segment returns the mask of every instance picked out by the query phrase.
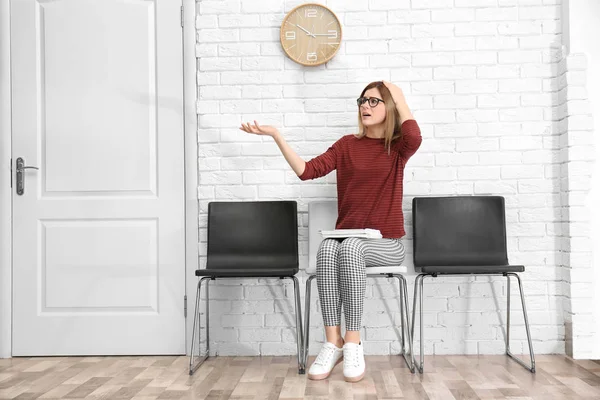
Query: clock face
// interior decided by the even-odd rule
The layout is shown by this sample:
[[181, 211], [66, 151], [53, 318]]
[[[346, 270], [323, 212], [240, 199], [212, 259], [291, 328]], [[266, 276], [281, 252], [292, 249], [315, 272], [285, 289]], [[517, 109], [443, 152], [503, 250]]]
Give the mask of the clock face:
[[314, 66], [322, 64], [331, 59], [340, 48], [342, 33], [341, 25], [335, 14], [325, 6], [318, 4], [303, 4], [290, 11], [283, 20], [280, 32], [280, 40], [285, 53], [294, 61], [306, 66]]

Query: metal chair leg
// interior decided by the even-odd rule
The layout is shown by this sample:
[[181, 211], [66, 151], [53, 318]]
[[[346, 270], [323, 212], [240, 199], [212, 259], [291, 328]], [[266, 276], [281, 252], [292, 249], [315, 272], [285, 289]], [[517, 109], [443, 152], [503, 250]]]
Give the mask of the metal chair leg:
[[[409, 327], [407, 286], [406, 279], [401, 274], [393, 274], [392, 276], [396, 277], [399, 282], [401, 316], [402, 332], [402, 355], [411, 373], [415, 373], [415, 367], [412, 343], [412, 336]], [[409, 352], [410, 362], [408, 358], [405, 345], [405, 336], [409, 346]]]
[[415, 373], [416, 368], [414, 359], [413, 336], [409, 329], [409, 307], [408, 292], [407, 281], [404, 276], [402, 276], [404, 291], [404, 310], [405, 316], [406, 330], [408, 338], [409, 350], [411, 359], [411, 363], [412, 367], [411, 372]]
[[292, 276], [291, 278], [293, 281], [294, 286], [295, 304], [296, 326], [297, 353], [298, 363], [298, 374], [305, 374], [305, 366], [303, 360], [303, 347], [304, 343], [303, 334], [301, 309], [299, 284], [298, 280], [296, 276]]
[[423, 284], [424, 280], [424, 277], [422, 277], [419, 284], [420, 285], [419, 292], [419, 296], [420, 304], [419, 306], [420, 316], [420, 362], [419, 369], [420, 373], [423, 373], [424, 363], [424, 321], [423, 312], [424, 290]]
[[[203, 363], [209, 356], [210, 352], [209, 327], [209, 286], [208, 281], [212, 278], [208, 277], [204, 277], [199, 280], [197, 288], [193, 327], [191, 342], [189, 370], [189, 375], [192, 375]], [[206, 351], [204, 355], [201, 354], [200, 348], [201, 342], [199, 310], [200, 306], [201, 292], [202, 283], [206, 280], [206, 310], [205, 314], [206, 324]], [[196, 327], [198, 327], [198, 356], [199, 360], [195, 362], [194, 345]]]
[[303, 352], [303, 365], [306, 370], [307, 364], [309, 346], [310, 314], [311, 304], [310, 305], [311, 298], [311, 288], [312, 282], [316, 277], [316, 275], [310, 275], [307, 279], [306, 283], [305, 302], [305, 310], [304, 327], [305, 331], [304, 335]]
[[511, 287], [510, 276], [506, 275], [507, 281], [507, 318], [506, 339], [506, 354], [508, 355], [510, 352], [510, 348], [509, 344], [510, 338], [510, 322], [511, 316], [510, 312], [511, 308]]
[[405, 319], [404, 304], [404, 295], [402, 282], [401, 278], [393, 274], [390, 276], [398, 278], [399, 288], [399, 302], [401, 318], [402, 329], [401, 330], [401, 343], [402, 353], [404, 354], [406, 350], [406, 340], [405, 327], [408, 326], [404, 324]]
[[[521, 279], [517, 273], [506, 273], [507, 281], [507, 319], [506, 342], [506, 354], [532, 373], [536, 373], [535, 366], [535, 362], [533, 348], [531, 338], [529, 325]], [[519, 358], [515, 356], [511, 353], [509, 341], [510, 337], [510, 299], [511, 295], [510, 288], [510, 276], [515, 276], [518, 282], [524, 319], [530, 354], [530, 365], [528, 365]]]
[[[521, 279], [517, 273], [506, 273], [502, 275], [507, 276], [507, 319], [506, 342], [506, 354], [518, 363], [533, 373], [535, 373], [535, 361], [529, 325]], [[518, 282], [522, 307], [529, 348], [530, 358], [531, 362], [529, 366], [511, 353], [510, 348], [510, 276], [515, 276]], [[420, 332], [420, 363], [416, 366], [420, 373], [423, 373], [424, 364], [423, 315], [423, 300], [424, 296], [423, 289], [423, 285], [424, 277], [431, 274], [419, 274], [415, 280], [411, 329], [411, 340], [414, 340], [414, 331], [416, 315], [417, 298], [419, 302]], [[413, 362], [417, 362], [416, 361], [413, 354]]]
[[[415, 369], [412, 334], [409, 328], [409, 323], [408, 292], [406, 280], [403, 275], [399, 274], [374, 275], [366, 274], [370, 277], [394, 277], [399, 280], [400, 294], [400, 301], [402, 325], [402, 354], [409, 369], [414, 373]], [[304, 331], [303, 362], [304, 369], [307, 367], [308, 353], [309, 349], [310, 311], [310, 307], [312, 282], [316, 277], [316, 275], [310, 275], [306, 282], [305, 306]], [[408, 342], [409, 352], [407, 355], [405, 342]], [[413, 326], [414, 324], [414, 315], [413, 317]], [[409, 354], [410, 360], [407, 357]]]
[[[416, 367], [420, 373], [423, 373], [424, 363], [424, 351], [423, 328], [423, 280], [426, 274], [418, 274], [415, 280], [415, 285], [413, 303], [412, 320], [411, 329], [411, 337], [414, 341], [414, 331], [416, 312], [417, 305], [416, 307], [417, 298], [419, 299], [420, 327], [420, 363]], [[416, 362], [413, 355], [413, 362]], [[414, 344], [413, 347], [414, 350]]]

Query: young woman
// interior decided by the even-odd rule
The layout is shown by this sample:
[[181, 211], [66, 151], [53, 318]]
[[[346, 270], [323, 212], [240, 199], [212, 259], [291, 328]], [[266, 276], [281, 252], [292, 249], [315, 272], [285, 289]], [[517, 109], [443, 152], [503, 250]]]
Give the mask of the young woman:
[[[401, 239], [405, 234], [402, 206], [404, 168], [408, 160], [420, 146], [422, 139], [419, 127], [413, 117], [401, 89], [392, 83], [379, 81], [368, 84], [357, 100], [358, 110], [359, 133], [344, 136], [336, 142], [324, 153], [306, 163], [293, 151], [275, 127], [246, 123], [239, 128], [245, 132], [273, 137], [286, 160], [301, 180], [315, 179], [326, 175], [335, 169], [337, 174], [338, 212], [337, 229], [375, 228], [381, 231], [383, 239], [348, 238], [343, 240], [326, 239], [322, 242], [317, 255], [317, 284], [327, 340], [309, 371], [308, 378], [316, 380], [327, 378], [335, 366], [343, 359], [343, 372], [346, 381], [356, 382], [364, 377], [366, 368], [360, 336], [366, 281], [366, 267], [402, 264], [405, 252]], [[341, 336], [340, 322], [342, 304], [344, 308], [346, 327], [345, 338]]]

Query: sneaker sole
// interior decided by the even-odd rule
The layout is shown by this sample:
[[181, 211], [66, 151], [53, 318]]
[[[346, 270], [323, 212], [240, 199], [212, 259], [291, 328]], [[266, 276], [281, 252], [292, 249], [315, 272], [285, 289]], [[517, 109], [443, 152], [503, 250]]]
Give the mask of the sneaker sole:
[[315, 375], [308, 374], [308, 379], [313, 380], [322, 380], [328, 378], [331, 374], [333, 370], [339, 363], [343, 361], [343, 355], [334, 365], [328, 373], [321, 374]]
[[366, 367], [365, 370], [361, 375], [360, 375], [356, 377], [348, 377], [344, 376], [344, 380], [347, 382], [357, 382], [363, 379], [365, 375], [366, 371]]

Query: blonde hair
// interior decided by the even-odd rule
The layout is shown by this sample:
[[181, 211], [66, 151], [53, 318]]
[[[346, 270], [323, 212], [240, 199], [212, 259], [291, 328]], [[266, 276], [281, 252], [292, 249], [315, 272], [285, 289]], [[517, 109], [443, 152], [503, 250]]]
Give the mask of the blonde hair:
[[[367, 85], [360, 94], [360, 97], [363, 97], [366, 91], [373, 88], [378, 89], [382, 97], [386, 111], [386, 116], [384, 122], [384, 144], [389, 153], [392, 141], [401, 137], [400, 122], [400, 117], [397, 109], [390, 92], [382, 81], [375, 81]], [[360, 107], [358, 108], [358, 120], [359, 132], [356, 136], [359, 138], [366, 136], [366, 131], [362, 121]]]

